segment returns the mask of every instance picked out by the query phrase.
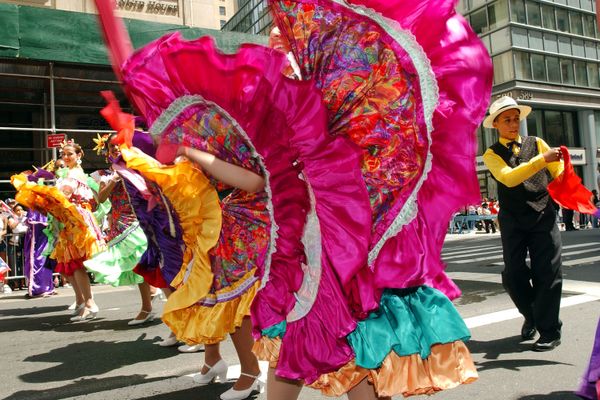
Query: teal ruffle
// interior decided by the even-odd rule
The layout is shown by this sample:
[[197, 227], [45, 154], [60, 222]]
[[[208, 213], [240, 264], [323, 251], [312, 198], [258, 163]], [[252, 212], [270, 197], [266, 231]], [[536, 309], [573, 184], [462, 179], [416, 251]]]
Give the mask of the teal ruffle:
[[437, 290], [423, 286], [415, 289], [393, 290], [386, 290], [382, 296], [379, 309], [369, 315], [367, 319], [359, 322], [357, 328], [348, 336], [348, 340], [356, 355], [356, 364], [367, 369], [379, 368], [391, 350], [400, 356], [419, 354], [422, 359], [426, 359], [430, 354], [432, 345], [452, 343], [458, 340], [465, 341], [470, 338], [470, 333], [464, 322], [453, 305], [447, 297]]
[[262, 335], [271, 338], [283, 338], [287, 328], [287, 324], [286, 320], [284, 320], [277, 324], [262, 330]]
[[94, 273], [96, 282], [109, 284], [116, 286], [136, 285], [143, 282], [143, 277], [133, 272], [133, 270], [146, 250], [147, 246], [147, 240], [143, 231], [136, 222], [108, 244], [108, 249], [95, 255], [90, 259], [84, 262], [85, 267]]

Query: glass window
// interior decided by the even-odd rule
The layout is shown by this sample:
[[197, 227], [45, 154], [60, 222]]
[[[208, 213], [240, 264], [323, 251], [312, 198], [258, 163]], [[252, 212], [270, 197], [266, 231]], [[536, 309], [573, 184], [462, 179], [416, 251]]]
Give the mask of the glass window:
[[533, 72], [533, 79], [537, 81], [547, 81], [546, 70], [544, 59], [544, 56], [539, 54], [531, 54], [530, 56], [531, 64]]
[[566, 5], [567, 4], [567, 0], [554, 0], [554, 3]]
[[578, 8], [580, 8], [580, 5], [579, 0], [567, 0], [567, 4], [570, 6]]
[[597, 59], [597, 57], [596, 44], [592, 42], [585, 42], [585, 56], [586, 58]]
[[564, 143], [562, 139], [563, 135], [563, 122], [562, 113], [559, 111], [550, 111], [546, 110], [544, 113], [544, 127], [543, 138], [551, 147], [560, 145]]
[[488, 30], [487, 26], [486, 7], [477, 11], [476, 11], [470, 15], [470, 22], [471, 26], [475, 33], [480, 34]]
[[584, 44], [583, 40], [577, 39], [572, 39], [572, 47], [573, 55], [576, 56], [581, 57], [585, 57], [585, 53]]
[[564, 36], [560, 36], [558, 37], [559, 47], [559, 53], [569, 55], [573, 54], [572, 53], [571, 46], [571, 42], [569, 38]]
[[554, 11], [556, 11], [556, 15], [557, 27], [558, 30], [564, 32], [569, 32], [569, 27], [568, 14], [566, 10], [561, 8], [558, 8]]
[[527, 30], [522, 28], [513, 27], [512, 30], [512, 41], [514, 46], [516, 46], [528, 48], [529, 46], [527, 32]]
[[223, 27], [226, 23], [226, 21], [224, 20], [220, 20], [220, 27], [223, 28]]
[[512, 52], [508, 52], [492, 57], [493, 64], [494, 76], [494, 84], [500, 84], [514, 79], [514, 74], [512, 56]]
[[474, 9], [481, 6], [485, 4], [486, 0], [471, 0], [471, 9]]
[[543, 112], [540, 110], [532, 109], [531, 113], [528, 116], [526, 120], [528, 133], [529, 136], [540, 136], [543, 124]]
[[594, 63], [587, 63], [587, 71], [589, 83], [589, 86], [597, 88], [600, 87], [599, 74], [598, 64]]
[[524, 24], [527, 22], [526, 19], [525, 4], [523, 0], [511, 0], [511, 19], [513, 22], [524, 23]]
[[574, 80], [573, 65], [572, 61], [567, 59], [561, 59], [560, 62], [561, 73], [562, 81], [564, 84], [568, 84], [572, 85], [574, 84]]
[[541, 6], [542, 16], [542, 26], [547, 29], [550, 29], [555, 30], [556, 28], [556, 24], [554, 12], [554, 7], [552, 6], [547, 5], [543, 5]]
[[544, 41], [544, 49], [547, 51], [557, 53], [558, 51], [558, 39], [556, 35], [547, 33], [544, 33], [543, 37]]
[[219, 6], [219, 13], [221, 16], [225, 16], [226, 14], [226, 7], [222, 6]]
[[563, 122], [564, 131], [561, 144], [564, 143], [568, 147], [576, 147], [580, 146], [579, 138], [577, 133], [578, 131], [576, 125], [577, 123], [575, 114], [572, 112], [562, 112]]
[[457, 8], [457, 12], [463, 15], [469, 10], [468, 4], [468, 0], [460, 0], [458, 3]]
[[508, 12], [508, 4], [507, 0], [500, 0], [495, 3], [489, 6], [488, 9], [489, 26], [491, 30], [492, 29], [504, 26], [508, 24], [509, 17]]
[[592, 15], [584, 15], [583, 18], [583, 35], [591, 38], [596, 37], [595, 20], [594, 16]]
[[480, 38], [487, 50], [490, 55], [492, 54], [492, 50], [490, 40], [490, 35], [485, 35], [487, 36], [483, 36]]
[[582, 0], [580, 1], [581, 5], [581, 8], [588, 11], [593, 11], [593, 7], [592, 6], [593, 0]]
[[529, 40], [530, 48], [533, 49], [540, 50], [544, 50], [544, 48], [542, 36], [542, 32], [538, 31], [534, 31], [533, 30], [529, 31]]
[[576, 60], [578, 61], [574, 61], [576, 84], [580, 86], [588, 86], [587, 71], [586, 63], [584, 61], [580, 61]]
[[508, 27], [494, 32], [490, 36], [490, 38], [494, 53], [498, 53], [507, 50], [511, 47], [510, 32]]
[[528, 25], [538, 26], [542, 26], [540, 7], [539, 3], [532, 1], [528, 0], [526, 3], [526, 9], [528, 21]]
[[548, 81], [555, 83], [561, 83], [561, 70], [558, 57], [553, 57], [547, 56], [546, 61], [548, 76]]
[[532, 79], [530, 58], [529, 57], [529, 53], [521, 52], [516, 51], [515, 53], [515, 73], [517, 79], [525, 79], [529, 80]]
[[583, 31], [582, 18], [581, 14], [577, 12], [569, 12], [570, 26], [570, 31], [571, 33], [579, 35], [583, 35]]

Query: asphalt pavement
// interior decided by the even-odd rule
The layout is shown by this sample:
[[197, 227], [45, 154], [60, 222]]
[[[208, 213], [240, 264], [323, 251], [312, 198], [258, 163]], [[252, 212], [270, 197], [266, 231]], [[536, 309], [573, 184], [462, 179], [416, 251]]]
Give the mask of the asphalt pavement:
[[[13, 400], [98, 399], [212, 400], [231, 386], [232, 382], [199, 387], [190, 376], [198, 372], [203, 360], [203, 353], [180, 354], [176, 348], [164, 348], [155, 344], [168, 332], [158, 319], [146, 325], [133, 328], [126, 325], [139, 309], [139, 297], [136, 287], [116, 288], [97, 284], [94, 288], [95, 298], [101, 309], [97, 319], [89, 322], [71, 323], [66, 308], [74, 300], [69, 288], [59, 288], [59, 295], [40, 299], [25, 299], [23, 290], [0, 296], [0, 398]], [[447, 238], [443, 256], [448, 265], [447, 271], [464, 293], [454, 303], [471, 329], [472, 337], [468, 344], [480, 376], [478, 381], [435, 395], [442, 399], [513, 399], [526, 400], [549, 399], [577, 399], [573, 394], [588, 361], [600, 312], [600, 229], [563, 233], [565, 286], [561, 312], [563, 323], [563, 344], [551, 352], [537, 353], [530, 350], [532, 342], [521, 342], [519, 334], [522, 321], [500, 284], [502, 265], [499, 235], [474, 234], [454, 235]], [[228, 376], [232, 381], [240, 372], [231, 340], [222, 343], [222, 356], [231, 365]], [[328, 398], [305, 387], [300, 396], [301, 400]], [[266, 399], [266, 394], [254, 394], [253, 399]], [[155, 310], [159, 313], [163, 303], [156, 301]]]

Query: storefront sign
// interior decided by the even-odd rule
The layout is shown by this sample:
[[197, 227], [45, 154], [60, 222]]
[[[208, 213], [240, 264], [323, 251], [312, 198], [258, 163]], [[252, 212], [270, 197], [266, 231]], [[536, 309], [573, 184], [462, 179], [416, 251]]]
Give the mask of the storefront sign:
[[585, 165], [587, 164], [586, 159], [585, 149], [577, 149], [569, 148], [568, 150], [573, 165]]
[[117, 0], [117, 6], [118, 8], [125, 11], [142, 12], [153, 14], [168, 15], [172, 15], [176, 16], [179, 15], [179, 5], [178, 0], [161, 0], [163, 1], [155, 0]]
[[533, 92], [526, 90], [514, 90], [516, 91], [511, 91], [503, 93], [496, 95], [496, 99], [498, 99], [502, 97], [507, 97], [505, 96], [511, 97], [517, 100], [533, 100], [534, 98]]
[[47, 148], [53, 148], [60, 147], [61, 143], [66, 140], [66, 134], [48, 134], [47, 137]]

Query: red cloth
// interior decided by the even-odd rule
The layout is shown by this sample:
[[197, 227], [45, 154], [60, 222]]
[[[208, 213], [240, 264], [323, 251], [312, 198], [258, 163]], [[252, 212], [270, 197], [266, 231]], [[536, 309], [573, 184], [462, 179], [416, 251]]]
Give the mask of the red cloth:
[[567, 148], [562, 145], [560, 148], [564, 162], [564, 172], [550, 183], [547, 188], [552, 199], [562, 207], [587, 214], [594, 214], [599, 211], [591, 201], [592, 195], [591, 191], [581, 184], [581, 179], [575, 174]]
[[65, 263], [60, 262], [56, 264], [55, 272], [60, 273], [67, 276], [72, 276], [76, 270], [80, 269], [84, 269], [83, 261], [85, 261], [83, 259], [79, 259], [77, 260], [71, 260]]
[[145, 282], [152, 286], [159, 288], [170, 288], [166, 281], [164, 279], [161, 273], [160, 268], [147, 269], [142, 267], [138, 264], [133, 271], [144, 278]]
[[108, 104], [99, 112], [111, 126], [111, 127], [117, 131], [117, 136], [112, 141], [116, 144], [124, 144], [129, 147], [132, 147], [132, 143], [135, 126], [134, 116], [123, 112], [120, 107], [119, 103], [112, 91], [101, 91], [101, 94]]

